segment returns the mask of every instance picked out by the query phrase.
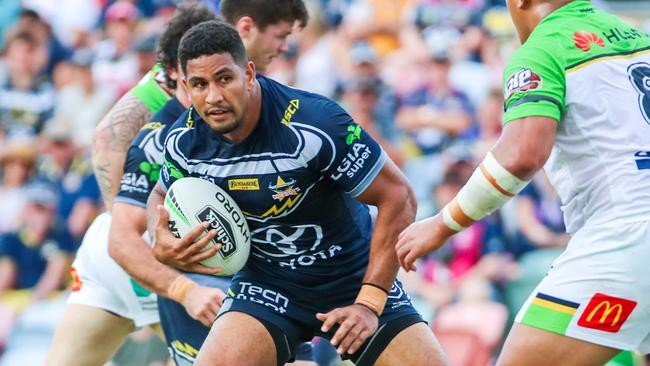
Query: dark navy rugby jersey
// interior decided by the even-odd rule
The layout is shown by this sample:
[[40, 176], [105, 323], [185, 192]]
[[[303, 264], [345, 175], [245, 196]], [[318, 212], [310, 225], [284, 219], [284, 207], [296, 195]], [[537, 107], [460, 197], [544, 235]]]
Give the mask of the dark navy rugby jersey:
[[251, 231], [252, 249], [246, 269], [256, 271], [272, 278], [291, 279], [291, 283], [307, 285], [338, 278], [346, 274], [357, 273], [367, 266], [372, 224], [366, 205], [354, 199], [370, 185], [385, 163], [386, 155], [378, 144], [352, 120], [350, 116], [334, 102], [322, 96], [288, 87], [258, 75], [262, 97], [261, 113], [257, 126], [243, 142], [231, 143], [215, 132], [190, 108], [172, 127], [165, 142], [165, 159], [160, 181], [165, 190], [178, 178], [189, 176], [199, 177], [217, 184], [231, 195], [245, 214]]
[[145, 208], [148, 197], [159, 178], [160, 167], [163, 161], [163, 144], [167, 133], [172, 125], [186, 109], [174, 96], [156, 113], [151, 117], [150, 122], [144, 125], [134, 139], [128, 151], [120, 186], [120, 190], [114, 201], [126, 203]]

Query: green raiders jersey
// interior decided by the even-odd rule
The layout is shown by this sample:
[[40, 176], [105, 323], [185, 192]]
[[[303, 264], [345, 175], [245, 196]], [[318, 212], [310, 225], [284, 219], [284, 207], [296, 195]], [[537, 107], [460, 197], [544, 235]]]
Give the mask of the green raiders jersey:
[[156, 64], [140, 81], [140, 82], [129, 91], [138, 98], [152, 113], [156, 113], [171, 97], [158, 85], [164, 82], [164, 69], [161, 64]]
[[556, 140], [545, 170], [561, 198], [568, 232], [573, 233], [586, 224], [614, 223], [650, 220], [650, 37], [645, 33], [631, 27], [616, 17], [594, 8], [589, 1], [580, 0], [569, 3], [545, 17], [510, 60], [504, 72], [505, 123], [529, 116], [546, 116], [558, 121]]

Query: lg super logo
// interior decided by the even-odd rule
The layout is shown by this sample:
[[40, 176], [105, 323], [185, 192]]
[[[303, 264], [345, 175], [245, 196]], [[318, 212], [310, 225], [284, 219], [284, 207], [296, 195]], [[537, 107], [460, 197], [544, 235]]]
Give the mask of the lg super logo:
[[504, 93], [506, 100], [513, 94], [517, 92], [523, 92], [538, 89], [541, 87], [542, 81], [541, 77], [537, 74], [533, 72], [530, 68], [522, 68], [511, 76], [506, 83], [506, 87]]

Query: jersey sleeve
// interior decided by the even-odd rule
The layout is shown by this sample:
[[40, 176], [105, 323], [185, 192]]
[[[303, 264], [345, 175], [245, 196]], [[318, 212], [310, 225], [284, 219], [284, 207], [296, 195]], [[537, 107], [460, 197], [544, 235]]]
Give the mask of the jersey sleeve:
[[503, 81], [505, 104], [504, 124], [514, 120], [532, 116], [539, 116], [553, 118], [559, 122], [565, 109], [565, 76], [563, 63], [559, 55], [553, 53], [552, 47], [558, 40], [551, 36], [547, 36], [539, 39], [530, 39], [513, 55], [505, 69]]
[[152, 162], [148, 160], [144, 150], [137, 145], [131, 145], [128, 151], [127, 158], [124, 165], [124, 172], [120, 184], [120, 190], [114, 201], [145, 208], [148, 197], [151, 191], [158, 180], [160, 171], [160, 163]]
[[16, 256], [16, 242], [12, 234], [4, 233], [6, 234], [0, 234], [0, 258], [10, 258], [15, 260]]
[[177, 180], [190, 175], [188, 170], [187, 157], [182, 151], [182, 142], [184, 134], [191, 130], [183, 124], [176, 127], [178, 124], [177, 122], [171, 129], [165, 140], [163, 154], [164, 158], [160, 171], [161, 172], [159, 182], [165, 193], [171, 185]]
[[327, 142], [319, 154], [317, 161], [317, 169], [321, 170], [325, 176], [348, 195], [356, 197], [365, 191], [379, 173], [386, 161], [387, 157], [380, 145], [366, 132], [339, 106], [332, 102], [325, 104], [325, 110], [321, 111], [326, 118], [326, 122], [316, 126], [326, 134]]

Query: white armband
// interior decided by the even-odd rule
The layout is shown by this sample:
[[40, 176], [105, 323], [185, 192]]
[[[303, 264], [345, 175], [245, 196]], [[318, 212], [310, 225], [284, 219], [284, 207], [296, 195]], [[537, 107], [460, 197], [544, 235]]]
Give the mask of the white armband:
[[498, 162], [490, 151], [481, 164], [474, 172], [469, 180], [452, 201], [444, 207], [442, 213], [445, 224], [455, 231], [461, 231], [501, 207], [512, 197], [518, 193], [529, 183], [520, 179], [513, 175]]

